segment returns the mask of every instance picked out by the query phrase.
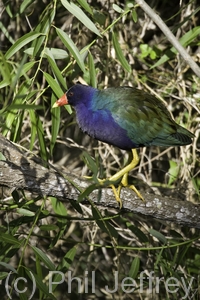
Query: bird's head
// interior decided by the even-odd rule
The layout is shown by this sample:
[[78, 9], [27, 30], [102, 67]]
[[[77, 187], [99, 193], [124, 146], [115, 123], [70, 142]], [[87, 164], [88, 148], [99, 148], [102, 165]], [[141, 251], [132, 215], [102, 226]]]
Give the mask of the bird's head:
[[73, 86], [63, 95], [63, 96], [54, 103], [53, 108], [65, 105], [70, 105], [74, 106], [74, 107], [80, 103], [84, 102], [88, 102], [92, 96], [95, 90], [95, 89], [90, 86], [78, 84], [77, 84]]

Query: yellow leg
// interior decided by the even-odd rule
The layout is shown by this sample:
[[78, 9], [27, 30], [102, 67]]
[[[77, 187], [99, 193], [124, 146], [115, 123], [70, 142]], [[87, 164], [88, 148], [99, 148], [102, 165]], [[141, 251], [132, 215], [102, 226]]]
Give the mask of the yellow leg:
[[119, 180], [122, 176], [122, 179], [117, 189], [115, 188], [114, 184], [110, 184], [111, 189], [112, 188], [115, 198], [118, 203], [120, 207], [121, 210], [122, 206], [122, 202], [120, 198], [120, 194], [122, 186], [123, 187], [128, 187], [132, 189], [137, 195], [140, 198], [144, 201], [144, 199], [140, 193], [136, 188], [134, 185], [128, 185], [128, 174], [130, 170], [131, 170], [138, 164], [139, 160], [139, 158], [136, 149], [132, 149], [132, 153], [133, 157], [132, 161], [125, 167], [115, 174], [108, 179], [98, 179], [100, 184], [105, 184], [103, 183], [107, 180], [110, 181], [110, 182]]
[[122, 202], [120, 198], [120, 194], [122, 186], [123, 187], [128, 187], [132, 189], [137, 195], [140, 198], [144, 201], [144, 198], [136, 188], [134, 185], [128, 185], [128, 174], [130, 170], [131, 170], [138, 164], [139, 160], [139, 158], [136, 149], [132, 149], [133, 158], [131, 162], [125, 167], [121, 170], [109, 178], [109, 181], [115, 181], [122, 177], [122, 179], [117, 189], [113, 186], [115, 185], [111, 185], [112, 188], [117, 202], [119, 203], [120, 208], [122, 208]]

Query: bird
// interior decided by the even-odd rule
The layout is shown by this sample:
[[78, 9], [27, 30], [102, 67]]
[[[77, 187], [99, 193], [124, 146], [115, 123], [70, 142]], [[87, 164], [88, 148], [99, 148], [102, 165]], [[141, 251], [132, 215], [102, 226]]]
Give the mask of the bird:
[[[113, 191], [116, 200], [121, 209], [123, 205], [120, 195], [122, 187], [129, 187], [136, 193], [139, 198], [145, 201], [141, 194], [134, 185], [128, 185], [128, 173], [139, 163], [139, 157], [136, 149], [141, 147], [160, 146], [166, 147], [175, 146], [181, 146], [191, 144], [194, 136], [191, 132], [176, 123], [162, 101], [153, 95], [137, 88], [128, 86], [111, 87], [101, 90], [88, 85], [78, 84], [74, 85], [59, 99], [54, 103], [53, 108], [65, 105], [70, 105], [75, 109], [77, 122], [82, 131], [86, 133], [93, 138], [109, 144], [132, 153], [132, 158], [129, 164], [117, 172], [108, 179], [98, 179], [100, 184], [108, 180]], [[115, 186], [115, 182], [121, 180], [117, 188]]]

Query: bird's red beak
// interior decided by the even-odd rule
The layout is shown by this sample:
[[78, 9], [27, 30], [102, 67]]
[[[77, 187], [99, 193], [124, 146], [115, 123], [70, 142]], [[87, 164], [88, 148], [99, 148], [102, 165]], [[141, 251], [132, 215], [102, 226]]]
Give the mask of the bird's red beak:
[[69, 104], [68, 103], [68, 100], [66, 94], [63, 95], [63, 96], [56, 101], [52, 107], [52, 108], [59, 107], [65, 105]]

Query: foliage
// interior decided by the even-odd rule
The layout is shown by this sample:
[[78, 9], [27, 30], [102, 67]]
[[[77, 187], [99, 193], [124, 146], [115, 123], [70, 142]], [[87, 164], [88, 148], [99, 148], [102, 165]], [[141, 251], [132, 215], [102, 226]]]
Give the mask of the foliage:
[[[153, 148], [141, 150], [141, 162], [134, 172], [139, 172], [148, 184], [162, 188], [161, 192], [192, 201], [198, 201], [200, 183], [199, 178], [200, 165], [197, 156], [199, 144], [199, 114], [199, 80], [182, 60], [179, 55], [153, 23], [133, 1], [93, 1], [41, 0], [5, 1], [1, 4], [0, 87], [0, 123], [1, 133], [12, 141], [38, 155], [42, 158], [46, 167], [47, 162], [62, 166], [63, 173], [67, 169], [77, 175], [107, 176], [124, 165], [128, 158], [124, 152], [90, 139], [78, 130], [70, 106], [65, 109], [51, 109], [53, 104], [77, 79], [95, 87], [103, 88], [107, 86], [130, 85], [145, 89], [166, 101], [168, 108], [172, 111], [176, 121], [196, 134], [193, 145], [175, 149], [165, 149]], [[0, 262], [1, 296], [7, 300], [5, 282], [9, 275], [9, 291], [14, 296], [16, 279], [22, 277], [28, 280], [28, 290], [19, 294], [19, 299], [28, 299], [32, 292], [34, 278], [36, 286], [35, 299], [75, 299], [82, 294], [84, 299], [93, 299], [94, 295], [100, 299], [130, 299], [186, 299], [187, 296], [193, 299], [199, 299], [199, 277], [200, 253], [198, 241], [200, 231], [176, 227], [172, 224], [164, 224], [160, 221], [146, 220], [128, 213], [118, 214], [107, 211], [99, 211], [93, 204], [89, 207], [82, 205], [76, 207], [69, 204], [64, 205], [55, 198], [39, 198], [26, 193], [2, 188], [0, 204], [1, 209], [0, 244]], [[194, 60], [198, 60], [200, 20], [198, 1], [193, 0], [189, 2], [185, 0], [181, 4], [167, 1], [150, 1], [156, 10], [190, 53]], [[113, 293], [107, 291], [115, 288], [115, 274], [121, 284]], [[168, 278], [175, 278], [169, 290], [167, 290]], [[73, 276], [81, 279], [80, 291], [77, 280], [69, 281]], [[129, 287], [122, 284], [125, 277], [129, 277], [125, 283], [133, 284]], [[187, 295], [184, 286], [190, 287]], [[0, 153], [0, 160], [4, 159]]]

